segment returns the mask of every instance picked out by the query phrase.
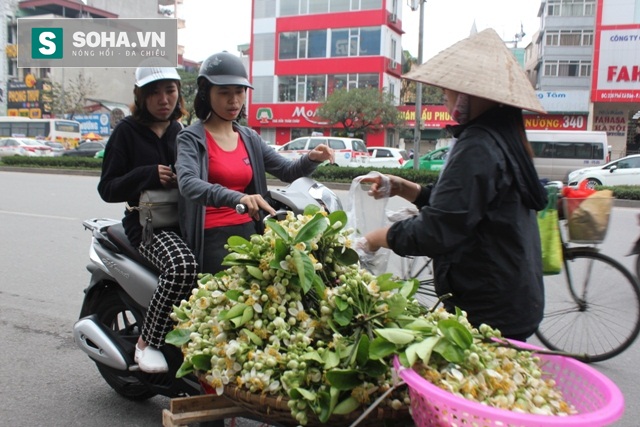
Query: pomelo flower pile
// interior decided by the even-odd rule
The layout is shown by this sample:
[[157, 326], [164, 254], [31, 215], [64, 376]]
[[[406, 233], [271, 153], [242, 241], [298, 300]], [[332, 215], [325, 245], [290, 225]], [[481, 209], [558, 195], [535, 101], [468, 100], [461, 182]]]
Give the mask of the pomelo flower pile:
[[[428, 311], [413, 297], [418, 285], [416, 280], [396, 280], [389, 274], [375, 277], [360, 266], [357, 253], [352, 249], [349, 237], [354, 231], [344, 228], [348, 218], [342, 210], [330, 214], [310, 205], [302, 215], [289, 214], [283, 221], [267, 220], [264, 235], [253, 235], [249, 241], [239, 237], [231, 237], [228, 242], [229, 255], [225, 259], [226, 270], [214, 275], [204, 274], [188, 300], [175, 307], [171, 316], [178, 324], [167, 336], [167, 342], [181, 347], [185, 359], [177, 375], [182, 376], [195, 372], [221, 395], [228, 384], [258, 394], [264, 393], [287, 396], [292, 417], [302, 425], [308, 424], [310, 415], [327, 423], [333, 414], [347, 414], [355, 410], [363, 410], [374, 404], [390, 410], [407, 411], [410, 403], [406, 387], [397, 385], [392, 367], [394, 357], [398, 355], [405, 366], [418, 365], [428, 369], [426, 377], [444, 377], [444, 386], [465, 397], [488, 401], [487, 392], [468, 391], [476, 385], [456, 382], [467, 366], [486, 366], [502, 376], [502, 368], [490, 364], [484, 349], [497, 347], [489, 338], [499, 332], [484, 327], [482, 333], [470, 326], [463, 312], [451, 314], [440, 309]], [[569, 409], [559, 396], [544, 393], [544, 405], [552, 407], [551, 413], [567, 413]], [[527, 378], [538, 376], [540, 368], [526, 351], [523, 357], [533, 361], [519, 374]], [[529, 397], [523, 391], [512, 400], [520, 404]], [[489, 379], [483, 383], [502, 382]]]

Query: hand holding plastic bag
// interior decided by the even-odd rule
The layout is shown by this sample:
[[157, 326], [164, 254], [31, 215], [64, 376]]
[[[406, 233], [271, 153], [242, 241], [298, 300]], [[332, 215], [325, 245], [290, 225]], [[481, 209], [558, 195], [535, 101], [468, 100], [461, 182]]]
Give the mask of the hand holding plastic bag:
[[[387, 225], [386, 208], [389, 197], [389, 178], [379, 172], [371, 171], [366, 175], [355, 177], [350, 188], [346, 212], [348, 217], [348, 222], [347, 226], [353, 229], [355, 233], [350, 237], [355, 243], [355, 249], [363, 266], [376, 275], [384, 273], [387, 267], [390, 250], [383, 248], [373, 252], [369, 250], [367, 241], [364, 236], [369, 232]], [[374, 198], [369, 193], [374, 185], [378, 194], [386, 194], [386, 197]], [[365, 180], [376, 180], [374, 184], [369, 185]]]

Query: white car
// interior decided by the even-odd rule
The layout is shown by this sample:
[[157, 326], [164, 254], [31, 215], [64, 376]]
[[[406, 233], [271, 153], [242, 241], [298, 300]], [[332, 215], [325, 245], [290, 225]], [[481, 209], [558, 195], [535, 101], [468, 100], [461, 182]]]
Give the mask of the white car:
[[307, 136], [295, 139], [283, 145], [277, 152], [286, 158], [297, 159], [317, 146], [321, 144], [325, 144], [334, 149], [335, 155], [335, 164], [339, 166], [366, 166], [369, 156], [366, 146], [363, 140], [356, 138], [349, 138], [325, 136]]
[[0, 139], [0, 156], [11, 156], [15, 155], [33, 157], [45, 157], [53, 156], [53, 152], [52, 148], [35, 139], [19, 137], [11, 137]]
[[403, 166], [406, 162], [410, 160], [410, 157], [407, 151], [403, 149], [392, 148], [388, 147], [367, 147], [370, 157], [367, 166], [370, 167], [376, 167], [399, 168]]
[[584, 168], [571, 172], [568, 177], [568, 186], [577, 186], [581, 183], [586, 180], [588, 188], [593, 188], [598, 185], [606, 186], [629, 185], [640, 185], [640, 154], [624, 157], [610, 162], [602, 166]]

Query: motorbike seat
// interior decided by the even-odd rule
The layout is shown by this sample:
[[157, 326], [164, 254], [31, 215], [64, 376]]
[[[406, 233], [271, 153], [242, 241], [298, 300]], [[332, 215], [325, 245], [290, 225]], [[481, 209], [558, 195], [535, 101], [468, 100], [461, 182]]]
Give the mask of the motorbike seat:
[[109, 238], [126, 256], [156, 273], [159, 274], [160, 270], [148, 260], [140, 254], [138, 250], [130, 243], [127, 237], [122, 224], [121, 223], [110, 226], [107, 230], [107, 234]]

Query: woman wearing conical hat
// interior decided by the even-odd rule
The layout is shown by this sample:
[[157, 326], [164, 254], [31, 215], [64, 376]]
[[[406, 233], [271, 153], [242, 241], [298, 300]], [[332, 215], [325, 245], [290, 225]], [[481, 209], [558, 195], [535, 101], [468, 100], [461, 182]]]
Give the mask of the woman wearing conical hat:
[[471, 322], [476, 326], [485, 323], [501, 330], [504, 336], [522, 341], [533, 334], [542, 318], [544, 301], [540, 240], [535, 211], [545, 208], [546, 196], [533, 165], [531, 148], [526, 138], [522, 110], [544, 112], [532, 87], [518, 63], [494, 30], [487, 29], [455, 44], [402, 77], [438, 87], [443, 90], [445, 103], [452, 117], [459, 124], [449, 128], [454, 143], [437, 183], [431, 187], [425, 187], [396, 176], [387, 176], [390, 180], [372, 179], [371, 195], [377, 198], [390, 194], [400, 196], [415, 204], [420, 210], [417, 216], [368, 233], [360, 243], [369, 251], [375, 251], [382, 247], [390, 248], [399, 255], [429, 256], [433, 258], [436, 290], [439, 295], [450, 293], [454, 296], [444, 302], [448, 311], [458, 307], [466, 311]]

